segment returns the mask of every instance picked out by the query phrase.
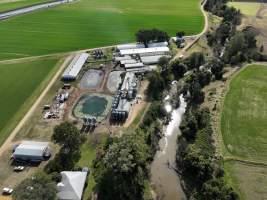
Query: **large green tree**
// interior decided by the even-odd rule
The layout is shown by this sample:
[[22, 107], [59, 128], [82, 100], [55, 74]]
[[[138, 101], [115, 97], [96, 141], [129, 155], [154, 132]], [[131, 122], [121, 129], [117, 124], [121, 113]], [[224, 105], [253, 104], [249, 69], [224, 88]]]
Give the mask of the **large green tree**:
[[98, 184], [98, 195], [100, 199], [105, 200], [109, 200], [114, 199], [115, 196], [117, 200], [129, 200], [142, 199], [143, 190], [144, 186], [144, 181], [146, 173], [146, 163], [148, 156], [148, 146], [145, 144], [143, 136], [140, 134], [125, 134], [120, 138], [116, 140], [105, 149], [95, 162], [94, 165], [95, 171], [94, 175], [96, 180]]
[[54, 143], [59, 144], [66, 152], [78, 150], [84, 139], [83, 135], [80, 132], [74, 125], [68, 122], [64, 122], [54, 128], [54, 132], [52, 136], [52, 141], [53, 139]]
[[15, 200], [57, 200], [56, 193], [57, 192], [55, 183], [51, 180], [50, 176], [49, 176], [44, 173], [39, 173], [29, 178], [28, 178], [21, 182], [15, 189], [14, 195], [13, 196]]

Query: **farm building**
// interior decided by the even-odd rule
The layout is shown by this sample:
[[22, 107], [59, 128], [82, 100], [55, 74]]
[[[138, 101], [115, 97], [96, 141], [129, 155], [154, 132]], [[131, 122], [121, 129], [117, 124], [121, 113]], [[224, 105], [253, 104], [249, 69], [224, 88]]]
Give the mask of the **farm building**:
[[143, 64], [148, 65], [154, 64], [158, 64], [159, 61], [161, 57], [170, 57], [168, 56], [161, 55], [158, 55], [154, 56], [142, 56], [140, 57]]
[[58, 192], [57, 195], [58, 199], [65, 200], [81, 200], [82, 198], [83, 190], [86, 182], [87, 176], [87, 172], [79, 171], [64, 171], [62, 172], [61, 173], [62, 179], [60, 183], [57, 184], [57, 188]]
[[77, 77], [81, 69], [89, 56], [90, 55], [86, 53], [82, 53], [77, 55], [76, 55], [70, 64], [64, 72], [62, 76], [62, 79], [65, 80], [75, 80]]
[[121, 66], [122, 65], [129, 64], [133, 64], [138, 63], [138, 61], [134, 59], [127, 59], [129, 60], [124, 60], [120, 61]]
[[145, 48], [140, 48], [132, 49], [120, 50], [120, 54], [121, 56], [130, 55], [141, 55], [139, 56], [146, 55], [164, 55], [169, 53], [170, 52], [169, 48], [164, 46], [165, 47], [161, 47]]
[[39, 162], [45, 160], [50, 157], [50, 152], [48, 144], [48, 142], [42, 142], [28, 141], [24, 141], [16, 147], [12, 156], [15, 160], [20, 160], [34, 162]]
[[128, 56], [115, 56], [114, 59], [115, 62], [120, 62], [120, 61], [132, 59], [132, 57], [127, 55]]
[[126, 64], [124, 65], [126, 70], [132, 68], [140, 68], [144, 67], [144, 64], [140, 62], [136, 63], [130, 64]]
[[117, 45], [117, 50], [121, 51], [120, 50], [134, 49], [141, 48], [145, 48], [145, 46], [146, 45], [137, 43], [133, 43], [131, 44], [127, 44]]
[[167, 47], [168, 46], [168, 42], [159, 42], [155, 43], [149, 43], [148, 46], [149, 48], [158, 47]]
[[138, 81], [136, 77], [134, 72], [127, 72], [125, 75], [125, 77], [122, 85], [114, 99], [112, 106], [111, 119], [113, 121], [120, 122], [124, 122], [128, 117], [132, 104], [132, 100], [135, 99], [137, 93]]

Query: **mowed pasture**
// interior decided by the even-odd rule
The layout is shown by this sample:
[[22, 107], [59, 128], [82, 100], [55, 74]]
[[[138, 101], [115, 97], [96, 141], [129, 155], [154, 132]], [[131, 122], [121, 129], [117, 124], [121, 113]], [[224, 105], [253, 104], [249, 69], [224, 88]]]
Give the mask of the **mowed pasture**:
[[28, 6], [36, 4], [46, 2], [50, 0], [19, 0], [11, 1], [7, 1], [3, 0], [5, 1], [0, 1], [0, 12], [3, 12], [19, 8]]
[[153, 28], [157, 28], [166, 31], [173, 37], [177, 31], [184, 31], [188, 34], [197, 34], [203, 29], [204, 23], [204, 18], [201, 12], [199, 0], [153, 0], [90, 0], [81, 0], [72, 3], [15, 17], [0, 22], [0, 37], [5, 39], [1, 40], [0, 51], [0, 60], [29, 56], [33, 56], [57, 53], [110, 45], [135, 41], [135, 33], [140, 29], [144, 28], [148, 29]]
[[221, 130], [225, 146], [228, 152], [237, 157], [254, 161], [265, 162], [267, 161], [267, 101], [267, 66], [259, 65], [250, 65], [240, 71], [233, 79], [232, 79], [227, 93], [224, 102], [221, 118]]
[[267, 196], [267, 168], [263, 166], [261, 166], [251, 165], [234, 161], [229, 161], [224, 164], [224, 165], [226, 172], [227, 181], [235, 188], [235, 190], [239, 192], [240, 198], [242, 200], [265, 200]]
[[14, 128], [18, 122], [25, 114], [29, 109], [41, 92], [45, 87], [56, 69], [55, 65], [59, 59], [54, 59], [50, 59], [31, 61], [9, 64], [0, 64], [0, 92], [1, 96], [0, 101], [0, 144], [2, 144]]

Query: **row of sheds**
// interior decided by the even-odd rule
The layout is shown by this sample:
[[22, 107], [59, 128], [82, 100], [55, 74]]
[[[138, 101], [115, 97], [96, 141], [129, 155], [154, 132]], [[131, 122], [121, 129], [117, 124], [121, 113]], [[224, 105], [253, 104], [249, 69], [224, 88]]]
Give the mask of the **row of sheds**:
[[167, 42], [161, 42], [157, 43], [152, 43], [148, 44], [148, 48], [147, 48], [142, 44], [137, 43], [135, 44], [131, 44], [119, 45], [117, 46], [118, 56], [115, 56], [114, 61], [118, 63], [120, 63], [120, 65], [124, 67], [127, 72], [135, 72], [142, 73], [153, 70], [154, 66], [154, 65], [158, 64], [159, 61], [161, 57], [170, 57], [170, 50]]

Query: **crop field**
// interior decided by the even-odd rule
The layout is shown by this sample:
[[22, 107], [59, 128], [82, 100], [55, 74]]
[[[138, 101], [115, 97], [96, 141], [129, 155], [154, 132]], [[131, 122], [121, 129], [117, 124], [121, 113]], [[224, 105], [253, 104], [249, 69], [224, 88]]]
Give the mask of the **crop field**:
[[242, 158], [257, 161], [267, 161], [267, 110], [267, 101], [266, 103], [267, 95], [267, 66], [255, 65], [250, 65], [243, 70], [231, 81], [229, 90], [226, 95], [221, 119], [221, 129], [225, 146], [232, 155]]
[[22, 117], [40, 94], [42, 90], [46, 85], [51, 76], [53, 75], [56, 63], [57, 63], [58, 59], [47, 59], [45, 60], [29, 61], [21, 63], [7, 64], [0, 64], [0, 92], [1, 96], [0, 101], [0, 143], [1, 145], [8, 136], [17, 123]]
[[0, 51], [0, 60], [31, 56], [42, 55], [76, 50], [118, 44], [116, 43], [134, 42], [135, 38], [134, 34], [140, 29], [158, 28], [167, 32], [173, 37], [177, 31], [184, 31], [188, 34], [195, 34], [202, 31], [204, 24], [204, 18], [199, 7], [200, 0], [153, 0], [100, 0], [81, 0], [72, 3], [15, 17], [0, 22], [0, 37], [5, 39], [1, 40]]
[[13, 1], [3, 1], [1, 2], [0, 0], [0, 12], [2, 12], [14, 9], [23, 7], [28, 6], [35, 4], [50, 1], [48, 0], [17, 0]]

